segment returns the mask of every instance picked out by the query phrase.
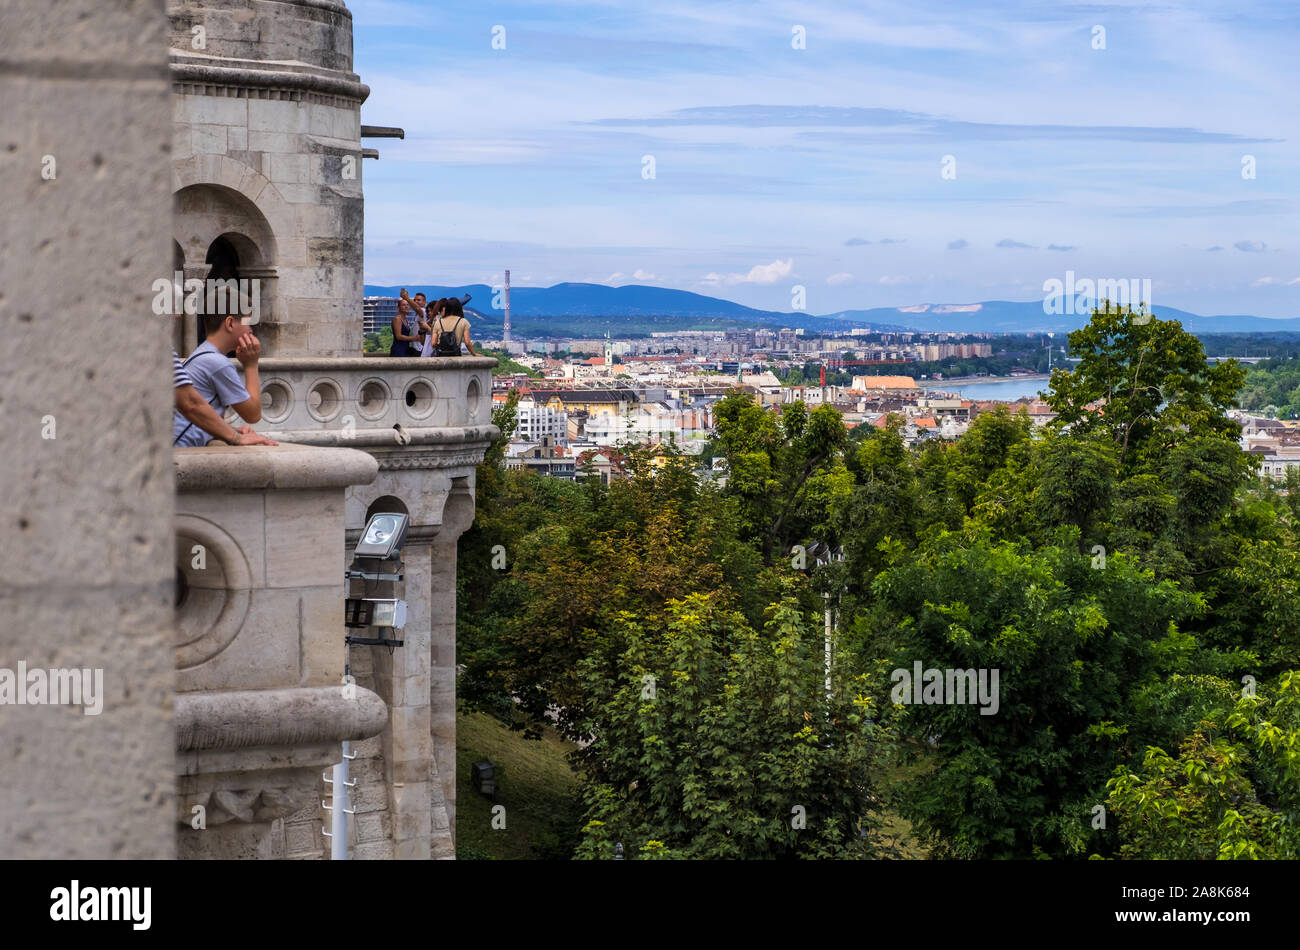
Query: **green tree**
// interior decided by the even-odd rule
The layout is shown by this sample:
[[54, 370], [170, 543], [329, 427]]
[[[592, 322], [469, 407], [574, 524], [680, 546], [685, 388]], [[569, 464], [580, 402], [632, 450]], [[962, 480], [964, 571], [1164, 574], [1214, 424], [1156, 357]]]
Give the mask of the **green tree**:
[[560, 730], [574, 738], [588, 699], [577, 669], [583, 659], [601, 653], [620, 610], [653, 609], [694, 592], [722, 590], [736, 608], [760, 617], [772, 579], [757, 551], [737, 537], [736, 503], [695, 477], [691, 461], [676, 451], [630, 448], [622, 461], [629, 477], [604, 487], [596, 479], [577, 484], [523, 470], [486, 472], [480, 478], [480, 506], [474, 526], [461, 537], [460, 552], [459, 696], [529, 732], [551, 714]]
[[911, 546], [919, 525], [919, 497], [922, 490], [918, 484], [913, 457], [905, 446], [900, 432], [902, 416], [890, 416], [886, 428], [867, 430], [856, 443], [856, 451], [848, 455], [847, 466], [853, 477], [852, 491], [847, 503], [836, 508], [835, 536], [842, 538], [850, 576], [854, 581], [854, 592], [862, 592], [885, 564], [881, 545], [888, 539]]
[[695, 594], [667, 603], [662, 610], [620, 614], [608, 654], [590, 657], [580, 668], [589, 698], [585, 727], [593, 742], [580, 752], [587, 820], [578, 857], [609, 858], [620, 841], [630, 856], [727, 859], [869, 857], [875, 853], [870, 834], [877, 824], [873, 774], [886, 734], [873, 720], [873, 707], [864, 678], [842, 672], [853, 660], [845, 656], [835, 673], [839, 684], [829, 699], [825, 691], [820, 637], [792, 599], [774, 605], [764, 632], [754, 631], [742, 615], [720, 606], [712, 595]]
[[1300, 670], [1283, 674], [1275, 689], [1244, 696], [1230, 682], [1211, 680], [1220, 702], [1180, 744], [1176, 757], [1157, 746], [1147, 747], [1140, 766], [1120, 765], [1108, 783], [1107, 805], [1116, 816], [1122, 857], [1138, 859], [1300, 859]]
[[1104, 304], [1095, 310], [1087, 326], [1069, 334], [1069, 351], [1081, 361], [1072, 369], [1054, 369], [1047, 401], [1057, 415], [1053, 425], [1083, 431], [1098, 428], [1107, 433], [1116, 446], [1120, 466], [1132, 466], [1188, 438], [1213, 435], [1235, 439], [1240, 428], [1223, 414], [1232, 406], [1245, 375], [1234, 360], [1210, 368], [1200, 341], [1175, 321], [1161, 320], [1126, 308]]
[[387, 354], [391, 349], [393, 342], [393, 335], [391, 327], [385, 327], [376, 333], [366, 334], [363, 340], [363, 353], [378, 353]]
[[1033, 489], [1031, 506], [1041, 524], [1048, 527], [1073, 526], [1079, 530], [1081, 540], [1086, 547], [1094, 537], [1094, 532], [1109, 510], [1117, 479], [1115, 448], [1108, 439], [1087, 433], [1068, 437], [1053, 431], [1039, 446], [1036, 485]]
[[1030, 438], [1032, 424], [1023, 408], [1013, 415], [1007, 406], [1000, 406], [991, 412], [982, 413], [972, 422], [967, 431], [957, 442], [948, 458], [947, 491], [969, 512], [981, 490], [995, 471], [1006, 465], [1014, 449]]
[[1122, 745], [1139, 688], [1188, 664], [1196, 643], [1178, 628], [1203, 606], [1171, 582], [1155, 582], [1121, 554], [1110, 557], [1102, 570], [1078, 551], [1077, 532], [1067, 531], [1057, 544], [1030, 551], [1010, 542], [994, 543], [983, 530], [970, 537], [944, 533], [875, 579], [877, 603], [872, 629], [879, 642], [894, 645], [889, 665], [898, 670], [940, 669], [998, 671], [998, 705], [991, 715], [972, 704], [912, 704], [904, 692], [902, 704], [890, 706], [899, 737], [911, 739], [933, 765], [902, 789], [900, 810], [940, 856], [969, 858], [1071, 856], [1087, 849], [1090, 809], [1104, 798], [1104, 782], [1124, 756]]
[[841, 415], [831, 405], [820, 405], [810, 413], [801, 401], [785, 405], [779, 418], [753, 403], [747, 394], [736, 391], [719, 402], [715, 411], [718, 452], [727, 462], [728, 478], [724, 493], [738, 501], [743, 535], [757, 542], [767, 562], [785, 555], [793, 543], [815, 532], [826, 533], [831, 516], [830, 506], [846, 496], [850, 487], [843, 468], [842, 450], [848, 439]]

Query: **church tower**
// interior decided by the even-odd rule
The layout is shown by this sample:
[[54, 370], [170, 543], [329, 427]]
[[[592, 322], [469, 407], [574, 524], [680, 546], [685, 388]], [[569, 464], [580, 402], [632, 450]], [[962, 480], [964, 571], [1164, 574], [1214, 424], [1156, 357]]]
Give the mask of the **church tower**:
[[[352, 17], [342, 0], [168, 0], [173, 98], [174, 265], [188, 279], [237, 279], [258, 281], [257, 331], [265, 356], [353, 356], [362, 349], [362, 158], [360, 110], [370, 91], [353, 71]], [[187, 318], [177, 349], [186, 355], [200, 340], [193, 316]]]

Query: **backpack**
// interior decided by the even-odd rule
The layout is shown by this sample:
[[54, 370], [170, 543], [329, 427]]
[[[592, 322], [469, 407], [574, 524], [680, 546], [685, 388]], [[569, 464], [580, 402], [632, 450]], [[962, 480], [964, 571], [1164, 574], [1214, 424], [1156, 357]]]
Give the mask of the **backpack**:
[[460, 317], [454, 325], [451, 331], [446, 331], [441, 318], [438, 322], [434, 355], [444, 357], [461, 355], [461, 349], [456, 337], [456, 330], [464, 317]]

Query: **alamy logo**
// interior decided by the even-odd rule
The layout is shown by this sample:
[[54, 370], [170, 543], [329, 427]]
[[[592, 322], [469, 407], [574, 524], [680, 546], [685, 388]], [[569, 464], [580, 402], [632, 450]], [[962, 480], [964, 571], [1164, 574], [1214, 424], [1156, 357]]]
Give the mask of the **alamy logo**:
[[0, 705], [82, 705], [84, 715], [97, 716], [103, 711], [103, 669], [66, 668], [48, 669], [37, 668], [29, 670], [25, 661], [19, 661], [16, 670], [0, 667]]
[[260, 278], [221, 279], [185, 279], [182, 271], [176, 271], [172, 279], [160, 278], [152, 283], [155, 296], [151, 307], [156, 315], [202, 314], [209, 313], [239, 316], [243, 325], [254, 325], [260, 322]]
[[1091, 316], [1100, 301], [1108, 301], [1109, 312], [1118, 312], [1122, 307], [1136, 308], [1142, 304], [1149, 314], [1151, 306], [1152, 282], [1150, 278], [1115, 279], [1101, 278], [1095, 280], [1087, 278], [1077, 279], [1073, 270], [1067, 270], [1065, 282], [1051, 277], [1043, 283], [1043, 309], [1045, 314]]
[[151, 929], [151, 887], [81, 887], [79, 881], [74, 879], [68, 887], [58, 887], [51, 891], [50, 919], [56, 921], [130, 921], [136, 931]]
[[979, 704], [981, 715], [996, 715], [1000, 704], [999, 669], [954, 669], [924, 668], [921, 661], [916, 661], [912, 671], [902, 668], [895, 669], [891, 674], [891, 681], [895, 684], [891, 694], [892, 701], [897, 704], [932, 705], [955, 704]]

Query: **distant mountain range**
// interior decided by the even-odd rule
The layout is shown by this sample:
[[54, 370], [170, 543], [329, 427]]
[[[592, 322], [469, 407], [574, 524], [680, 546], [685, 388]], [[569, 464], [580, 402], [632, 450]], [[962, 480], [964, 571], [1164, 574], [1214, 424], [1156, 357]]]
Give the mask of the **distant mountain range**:
[[[988, 301], [966, 304], [922, 304], [906, 307], [840, 311], [823, 315], [759, 310], [734, 302], [687, 291], [640, 285], [610, 286], [582, 283], [563, 283], [548, 287], [511, 287], [512, 332], [521, 336], [615, 335], [692, 329], [797, 328], [822, 331], [869, 325], [873, 330], [907, 330], [958, 332], [1068, 332], [1087, 322], [1086, 313], [1045, 313], [1043, 302]], [[1152, 311], [1161, 319], [1178, 319], [1191, 333], [1300, 333], [1300, 318], [1265, 318], [1248, 315], [1202, 316], [1178, 309], [1156, 305]], [[493, 289], [484, 284], [454, 286], [404, 285], [412, 295], [421, 290], [430, 298], [471, 294], [478, 337], [500, 336], [504, 313], [494, 308]], [[366, 296], [397, 296], [401, 286], [364, 285]]]

